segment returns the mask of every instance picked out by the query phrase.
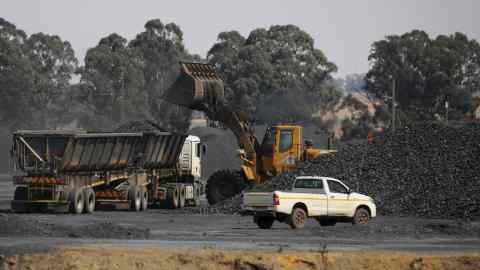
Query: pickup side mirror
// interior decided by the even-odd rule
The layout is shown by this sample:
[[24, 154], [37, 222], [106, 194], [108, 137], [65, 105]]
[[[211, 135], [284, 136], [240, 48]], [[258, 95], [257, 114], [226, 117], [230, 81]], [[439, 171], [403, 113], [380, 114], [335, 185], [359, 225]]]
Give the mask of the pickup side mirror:
[[350, 187], [347, 191], [347, 194], [349, 194], [353, 193], [353, 191]]

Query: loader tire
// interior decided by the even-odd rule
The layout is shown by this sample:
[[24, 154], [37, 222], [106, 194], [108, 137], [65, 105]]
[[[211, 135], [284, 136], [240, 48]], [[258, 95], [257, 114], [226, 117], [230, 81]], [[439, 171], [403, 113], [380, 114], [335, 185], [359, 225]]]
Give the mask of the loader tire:
[[228, 170], [221, 170], [212, 174], [208, 180], [206, 186], [206, 197], [209, 204], [212, 205], [232, 197], [239, 193], [248, 186], [246, 179], [244, 176], [242, 171]]

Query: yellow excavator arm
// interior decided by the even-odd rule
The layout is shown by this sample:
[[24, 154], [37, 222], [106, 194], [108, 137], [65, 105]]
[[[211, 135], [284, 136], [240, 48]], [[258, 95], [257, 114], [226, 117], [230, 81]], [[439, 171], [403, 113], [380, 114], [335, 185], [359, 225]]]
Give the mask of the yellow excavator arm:
[[232, 110], [225, 98], [224, 84], [212, 65], [208, 64], [180, 62], [180, 74], [177, 79], [166, 92], [163, 97], [166, 101], [192, 109], [204, 112], [210, 120], [218, 121], [233, 132], [237, 139], [238, 146], [245, 152], [244, 161], [252, 166], [256, 165], [257, 151], [259, 146], [257, 138], [254, 136], [251, 122], [246, 118], [244, 113]]

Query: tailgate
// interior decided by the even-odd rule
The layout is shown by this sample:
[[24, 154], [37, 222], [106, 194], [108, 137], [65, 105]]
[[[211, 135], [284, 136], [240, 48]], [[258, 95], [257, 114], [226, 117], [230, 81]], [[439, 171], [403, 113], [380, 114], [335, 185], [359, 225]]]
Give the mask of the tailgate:
[[269, 207], [273, 206], [273, 192], [249, 192], [243, 194], [243, 206], [246, 207], [253, 207], [258, 208], [265, 207]]

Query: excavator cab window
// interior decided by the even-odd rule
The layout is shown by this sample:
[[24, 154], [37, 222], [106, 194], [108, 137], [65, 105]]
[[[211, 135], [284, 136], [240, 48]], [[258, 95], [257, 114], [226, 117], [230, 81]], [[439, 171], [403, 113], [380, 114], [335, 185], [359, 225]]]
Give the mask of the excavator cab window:
[[281, 152], [285, 152], [291, 149], [293, 145], [293, 131], [291, 130], [281, 130], [280, 132], [280, 136], [279, 151]]
[[268, 128], [264, 136], [264, 137], [261, 148], [262, 154], [265, 156], [273, 156], [275, 143], [276, 133], [276, 129], [274, 128]]

